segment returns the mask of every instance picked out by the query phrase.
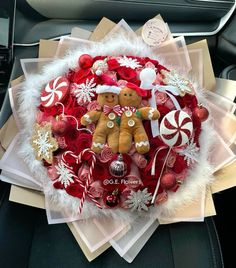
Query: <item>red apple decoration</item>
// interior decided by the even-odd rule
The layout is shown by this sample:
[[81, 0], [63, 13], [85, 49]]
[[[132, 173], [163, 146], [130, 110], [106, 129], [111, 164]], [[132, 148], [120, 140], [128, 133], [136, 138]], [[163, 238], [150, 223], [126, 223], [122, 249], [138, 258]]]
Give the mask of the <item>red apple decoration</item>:
[[174, 174], [170, 173], [168, 173], [164, 174], [161, 178], [160, 185], [162, 189], [168, 190], [172, 188], [176, 185], [176, 178]]
[[62, 117], [58, 116], [60, 117], [55, 117], [57, 118], [53, 121], [52, 125], [52, 129], [53, 133], [60, 135], [65, 133], [68, 127], [68, 123], [66, 119]]
[[78, 62], [81, 69], [86, 69], [92, 67], [93, 63], [93, 58], [89, 55], [87, 54], [83, 54], [79, 57], [79, 61]]
[[201, 104], [199, 104], [193, 111], [193, 116], [197, 117], [201, 122], [203, 122], [207, 120], [209, 116], [209, 111]]

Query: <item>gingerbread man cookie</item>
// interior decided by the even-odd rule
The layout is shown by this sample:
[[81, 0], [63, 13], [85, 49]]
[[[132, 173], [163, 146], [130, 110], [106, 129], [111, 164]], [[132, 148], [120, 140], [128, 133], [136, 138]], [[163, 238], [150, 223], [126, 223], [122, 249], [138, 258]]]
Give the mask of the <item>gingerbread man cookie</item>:
[[120, 89], [114, 81], [110, 84], [104, 85], [98, 85], [96, 89], [96, 93], [98, 94], [97, 100], [99, 105], [102, 107], [101, 110], [94, 110], [87, 113], [81, 118], [81, 124], [86, 126], [92, 123], [96, 123], [96, 127], [93, 136], [92, 146], [91, 149], [96, 153], [100, 153], [104, 147], [107, 142], [113, 153], [118, 153], [119, 131], [119, 126], [120, 106], [118, 103], [118, 94], [120, 93]]
[[150, 107], [144, 107], [140, 108], [142, 97], [146, 96], [146, 91], [142, 89], [131, 83], [127, 83], [126, 87], [121, 90], [119, 97], [119, 102], [121, 106], [122, 112], [120, 128], [119, 145], [119, 153], [128, 153], [130, 150], [133, 141], [134, 139], [135, 146], [138, 153], [143, 154], [147, 153], [149, 151], [150, 147], [149, 141], [145, 130], [142, 123], [142, 120], [153, 120], [158, 119], [160, 115], [158, 110]]

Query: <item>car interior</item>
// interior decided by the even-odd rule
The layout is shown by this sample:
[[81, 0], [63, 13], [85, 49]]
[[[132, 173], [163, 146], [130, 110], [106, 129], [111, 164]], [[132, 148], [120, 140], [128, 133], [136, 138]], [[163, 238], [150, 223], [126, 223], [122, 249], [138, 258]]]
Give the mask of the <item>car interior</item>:
[[[9, 99], [8, 90], [9, 82], [23, 74], [20, 64], [20, 59], [38, 57], [38, 47], [40, 39], [58, 40], [62, 36], [69, 35], [72, 28], [77, 26], [92, 32], [104, 16], [117, 23], [123, 18], [135, 31], [148, 20], [160, 14], [169, 27], [175, 37], [184, 35], [187, 44], [206, 39], [208, 44], [215, 76], [219, 78], [230, 80], [236, 80], [236, 0], [230, 0], [145, 0], [86, 0], [74, 1], [50, 0], [46, 1], [32, 0], [9, 0], [0, 2], [0, 129], [12, 113]], [[234, 243], [236, 239], [236, 222], [234, 214], [236, 210], [235, 194], [236, 189], [232, 188], [213, 195], [217, 215], [205, 218], [204, 222], [184, 222], [160, 226], [147, 243], [132, 264], [128, 264], [110, 249], [90, 263], [87, 261], [66, 224], [48, 225], [44, 210], [15, 203], [9, 201], [10, 185], [0, 181], [0, 267], [6, 268], [21, 267], [43, 268], [50, 267], [132, 267], [193, 268], [205, 268], [236, 267]], [[221, 88], [219, 93], [236, 102], [236, 87], [233, 95], [227, 95], [227, 88]]]

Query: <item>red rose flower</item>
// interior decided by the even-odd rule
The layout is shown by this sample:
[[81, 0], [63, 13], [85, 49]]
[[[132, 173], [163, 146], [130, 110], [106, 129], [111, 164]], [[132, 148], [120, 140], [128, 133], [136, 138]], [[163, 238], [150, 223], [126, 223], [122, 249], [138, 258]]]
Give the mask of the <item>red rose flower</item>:
[[166, 93], [164, 92], [159, 92], [159, 91], [155, 93], [156, 100], [156, 104], [158, 105], [162, 105], [163, 104], [167, 101], [168, 97]]
[[77, 124], [78, 121], [78, 127], [82, 126], [81, 125], [80, 121], [82, 116], [87, 112], [86, 108], [84, 107], [79, 106], [75, 107], [67, 114], [70, 115], [74, 116], [77, 120], [77, 123], [75, 119], [68, 117], [68, 119], [71, 125], [75, 128], [76, 128]]
[[187, 94], [185, 94], [185, 97], [184, 95], [183, 100], [186, 106], [192, 109], [195, 109], [193, 108], [197, 107], [198, 103], [197, 99], [195, 95]]
[[109, 70], [112, 71], [117, 69], [120, 68], [120, 64], [118, 62], [115, 58], [111, 58], [113, 59], [109, 59], [107, 62]]
[[87, 111], [97, 110], [101, 110], [101, 106], [99, 104], [97, 100], [93, 100], [95, 101], [91, 101], [87, 106]]
[[98, 60], [103, 60], [107, 57], [105, 56], [96, 56], [93, 58], [93, 62], [94, 62]]
[[137, 75], [136, 71], [130, 68], [126, 67], [119, 67], [121, 68], [117, 69], [117, 73], [119, 74], [120, 78], [121, 79], [125, 80], [130, 81], [133, 79], [135, 79]]
[[73, 81], [73, 79], [75, 72], [74, 70], [69, 69], [69, 72], [68, 70], [67, 76], [66, 76], [69, 81]]
[[150, 62], [156, 66], [160, 65], [158, 64], [160, 63], [156, 60], [150, 59], [149, 57], [145, 57], [144, 59], [145, 63], [144, 64], [146, 64], [148, 62]]
[[72, 184], [71, 184], [65, 188], [66, 192], [70, 195], [81, 199], [83, 194], [83, 188], [78, 184], [80, 183], [76, 182]]
[[81, 69], [79, 70], [73, 73], [75, 74], [72, 76], [71, 77], [72, 82], [79, 84], [85, 82], [85, 80], [89, 77], [87, 76], [91, 76], [92, 74], [91, 70], [89, 69]]
[[53, 185], [55, 189], [64, 189], [64, 188], [63, 184], [59, 181], [56, 181]]
[[169, 71], [167, 68], [159, 64], [157, 65], [158, 69], [158, 72], [161, 72], [163, 70]]
[[58, 172], [57, 174], [57, 170], [55, 166], [56, 165], [52, 165], [52, 166], [47, 167], [47, 173], [49, 177], [52, 181], [56, 180], [59, 176]]
[[169, 108], [163, 105], [158, 105], [157, 108], [160, 113], [159, 123], [160, 121], [161, 123], [162, 118], [171, 111]]
[[100, 162], [105, 163], [110, 161], [114, 156], [114, 154], [112, 152], [111, 148], [107, 145], [106, 144], [102, 150], [100, 155], [98, 155], [98, 157], [100, 161]]
[[103, 189], [101, 181], [97, 181], [99, 180], [92, 182], [90, 186], [89, 191], [93, 196], [95, 198], [102, 198], [104, 191], [104, 187]]
[[106, 179], [109, 179], [111, 175], [109, 174], [108, 165], [104, 163], [102, 163], [98, 161], [97, 161], [93, 171], [93, 176], [96, 180], [100, 180], [102, 181]]
[[183, 170], [187, 168], [187, 162], [185, 161], [183, 156], [178, 155], [177, 157], [176, 155], [176, 158], [173, 168], [172, 167], [173, 172], [177, 173], [178, 174], [182, 172]]
[[76, 147], [77, 154], [78, 154], [83, 150], [87, 148], [90, 148], [92, 143], [92, 135], [87, 133], [80, 133], [77, 138], [76, 141], [76, 145], [77, 149]]
[[42, 112], [43, 112], [44, 116], [47, 117], [54, 116], [58, 115], [62, 113], [62, 111], [61, 107], [56, 106], [50, 107], [45, 107], [41, 105], [37, 108]]

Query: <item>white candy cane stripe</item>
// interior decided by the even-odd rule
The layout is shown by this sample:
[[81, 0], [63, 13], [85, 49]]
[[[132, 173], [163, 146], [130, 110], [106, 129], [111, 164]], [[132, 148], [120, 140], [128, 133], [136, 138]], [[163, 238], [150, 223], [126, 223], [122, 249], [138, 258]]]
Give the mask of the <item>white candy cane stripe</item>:
[[69, 154], [71, 156], [75, 158], [77, 165], [78, 163], [78, 156], [76, 155], [71, 151], [67, 151], [63, 153], [62, 158], [63, 162], [66, 163], [65, 156]]
[[138, 110], [134, 107], [130, 106], [125, 106], [121, 108], [122, 113], [126, 111], [132, 111], [130, 112], [134, 113]]

